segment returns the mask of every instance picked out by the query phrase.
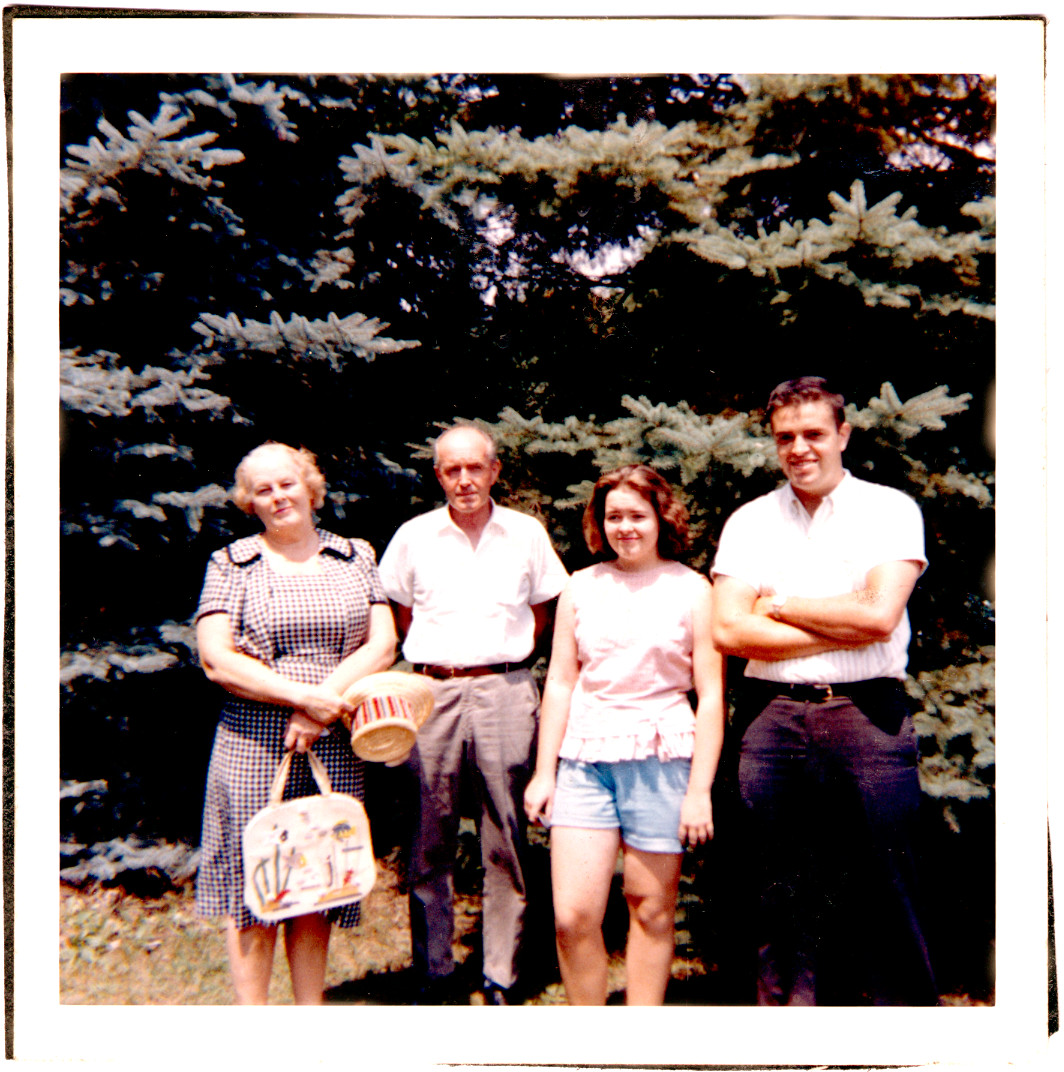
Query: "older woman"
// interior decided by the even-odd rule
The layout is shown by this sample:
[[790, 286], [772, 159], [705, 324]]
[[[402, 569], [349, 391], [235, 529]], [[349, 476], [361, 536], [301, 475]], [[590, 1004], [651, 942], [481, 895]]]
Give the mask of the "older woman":
[[[710, 640], [711, 587], [705, 578], [675, 560], [687, 547], [687, 512], [664, 479], [647, 466], [631, 465], [603, 475], [596, 484], [583, 521], [586, 543], [603, 561], [573, 574], [559, 601], [551, 660], [543, 695], [537, 765], [524, 799], [529, 820], [549, 823], [556, 935], [562, 977], [570, 1004], [604, 1004], [607, 997], [607, 954], [601, 931], [618, 850], [623, 854], [624, 891], [629, 910], [626, 1001], [633, 1006], [663, 1003], [674, 950], [674, 918], [683, 847], [707, 841], [713, 834], [710, 792], [723, 737], [722, 660]], [[698, 693], [697, 711], [692, 711], [687, 695], [692, 688]]]
[[[261, 520], [264, 532], [235, 541], [211, 556], [196, 617], [200, 658], [207, 676], [230, 693], [223, 704], [208, 775], [197, 896], [198, 914], [227, 916], [227, 947], [238, 1004], [266, 1004], [277, 929], [252, 917], [243, 901], [242, 830], [253, 815], [267, 803], [270, 785], [285, 750], [315, 751], [326, 765], [333, 789], [362, 797], [362, 769], [344, 733], [330, 733], [328, 727], [351, 709], [341, 696], [352, 683], [393, 663], [396, 637], [390, 609], [378, 577], [373, 549], [363, 541], [346, 539], [315, 527], [314, 511], [323, 505], [325, 484], [311, 453], [271, 441], [250, 452], [237, 467], [233, 497], [238, 507]], [[321, 1004], [332, 916], [314, 912], [285, 922], [285, 943], [296, 1004]], [[287, 798], [318, 792], [305, 764], [299, 763], [288, 777]], [[358, 905], [336, 909], [341, 927], [358, 923]]]

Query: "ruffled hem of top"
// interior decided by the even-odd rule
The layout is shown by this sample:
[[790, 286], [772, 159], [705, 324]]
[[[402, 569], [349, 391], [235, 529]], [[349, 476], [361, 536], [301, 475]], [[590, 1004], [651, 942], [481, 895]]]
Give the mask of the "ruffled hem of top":
[[605, 736], [578, 738], [570, 736], [565, 739], [559, 754], [561, 758], [590, 763], [599, 762], [616, 762], [654, 757], [663, 762], [676, 759], [688, 759], [693, 755], [694, 739], [694, 730], [661, 734], [652, 730], [647, 734], [620, 736]]

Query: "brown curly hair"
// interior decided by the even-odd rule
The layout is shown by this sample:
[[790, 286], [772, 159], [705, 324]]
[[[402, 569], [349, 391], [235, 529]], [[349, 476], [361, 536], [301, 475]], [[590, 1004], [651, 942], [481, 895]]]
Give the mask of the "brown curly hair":
[[631, 464], [605, 473], [597, 481], [583, 515], [582, 527], [585, 540], [590, 551], [606, 560], [610, 560], [616, 557], [604, 535], [605, 501], [609, 492], [620, 487], [629, 487], [643, 497], [653, 508], [659, 524], [658, 551], [662, 558], [676, 559], [689, 549], [688, 511], [679, 499], [674, 489], [657, 471], [643, 464]]
[[238, 508], [248, 515], [255, 513], [251, 504], [252, 490], [248, 482], [247, 469], [250, 462], [261, 453], [268, 451], [279, 451], [285, 453], [294, 464], [302, 481], [310, 493], [311, 506], [314, 511], [319, 510], [324, 504], [326, 483], [317, 463], [316, 456], [304, 447], [298, 449], [275, 441], [267, 441], [249, 452], [241, 461], [236, 469], [234, 486], [231, 491], [232, 499]]

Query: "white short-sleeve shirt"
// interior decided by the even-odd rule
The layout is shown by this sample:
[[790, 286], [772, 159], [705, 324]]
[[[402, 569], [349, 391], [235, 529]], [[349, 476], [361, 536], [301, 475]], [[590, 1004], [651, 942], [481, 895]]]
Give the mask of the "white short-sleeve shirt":
[[[855, 478], [847, 471], [840, 482], [810, 517], [788, 484], [739, 508], [725, 524], [711, 573], [737, 578], [761, 593], [771, 591], [795, 596], [822, 597], [852, 592], [862, 587], [871, 568], [889, 561], [917, 561], [926, 567], [922, 516], [916, 503], [902, 492]], [[855, 649], [841, 650], [777, 661], [749, 660], [745, 675], [772, 681], [808, 684], [865, 680], [878, 677], [904, 678], [911, 630], [906, 612], [889, 639]]]
[[491, 516], [475, 548], [465, 533], [453, 521], [446, 506], [410, 520], [399, 528], [382, 557], [379, 572], [388, 598], [412, 609], [412, 621], [403, 645], [403, 655], [412, 662], [459, 667], [522, 661], [531, 654], [534, 643], [534, 617], [530, 607], [558, 596], [568, 577], [542, 524], [533, 517], [493, 504]]

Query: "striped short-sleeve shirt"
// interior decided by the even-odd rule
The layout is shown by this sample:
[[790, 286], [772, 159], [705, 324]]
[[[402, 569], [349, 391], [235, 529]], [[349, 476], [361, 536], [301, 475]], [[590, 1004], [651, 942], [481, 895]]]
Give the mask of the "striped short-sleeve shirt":
[[[872, 567], [891, 561], [916, 561], [926, 568], [922, 517], [916, 502], [898, 490], [857, 479], [848, 472], [810, 517], [788, 484], [739, 508], [725, 524], [711, 575], [724, 575], [741, 580], [760, 593], [770, 591], [797, 596], [819, 597], [843, 594], [862, 588]], [[746, 676], [777, 682], [815, 684], [866, 680], [881, 677], [904, 679], [911, 631], [905, 612], [889, 639], [859, 647], [776, 661], [749, 659]]]

